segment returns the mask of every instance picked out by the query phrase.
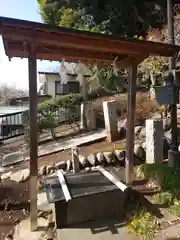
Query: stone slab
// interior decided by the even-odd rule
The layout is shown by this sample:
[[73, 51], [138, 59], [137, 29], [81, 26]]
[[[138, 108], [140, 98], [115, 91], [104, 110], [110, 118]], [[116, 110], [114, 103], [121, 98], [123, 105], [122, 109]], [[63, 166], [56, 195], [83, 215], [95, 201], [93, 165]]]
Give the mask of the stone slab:
[[103, 109], [105, 125], [107, 137], [108, 141], [110, 142], [118, 140], [119, 136], [117, 127], [117, 118], [116, 105], [116, 101], [114, 100], [110, 100], [112, 101], [104, 101], [103, 104]]
[[37, 206], [38, 204], [38, 210], [45, 211], [53, 210], [54, 207], [53, 204], [49, 204], [47, 200], [47, 196], [45, 192], [38, 194], [37, 200], [38, 198]]
[[[44, 144], [38, 147], [38, 157], [40, 157], [53, 153], [58, 152], [72, 148], [73, 148], [76, 146], [80, 146], [84, 144], [90, 143], [106, 138], [106, 131], [103, 129], [95, 131], [94, 132], [84, 133], [74, 137], [68, 138], [54, 142], [51, 141], [51, 142]], [[10, 156], [4, 158], [1, 163], [3, 167], [8, 167], [23, 161], [29, 160], [29, 153], [26, 152], [22, 153], [19, 152], [17, 156], [17, 152], [14, 156], [12, 155], [16, 153], [11, 153]]]
[[150, 164], [153, 163], [162, 163], [163, 159], [163, 138], [164, 134], [163, 125], [163, 121], [158, 119], [147, 119], [146, 122], [146, 163]]

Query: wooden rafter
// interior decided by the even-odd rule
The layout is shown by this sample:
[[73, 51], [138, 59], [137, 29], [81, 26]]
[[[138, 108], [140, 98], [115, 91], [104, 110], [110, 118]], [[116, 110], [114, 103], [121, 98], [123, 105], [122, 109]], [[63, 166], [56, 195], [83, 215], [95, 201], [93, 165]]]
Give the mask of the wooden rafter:
[[[68, 57], [69, 60], [75, 61], [89, 59], [101, 61], [103, 57], [103, 61], [112, 61], [111, 55], [116, 55], [121, 59], [125, 56], [130, 56], [134, 59], [140, 56], [159, 55], [168, 57], [174, 55], [179, 51], [180, 47], [172, 46], [168, 44], [156, 43], [134, 39], [130, 39], [114, 36], [109, 36], [100, 34], [96, 34], [82, 31], [71, 30], [66, 28], [56, 27], [44, 24], [31, 22], [20, 20], [0, 17], [0, 34], [2, 35], [4, 42], [6, 54], [11, 57], [27, 57], [27, 52], [18, 46], [24, 44], [24, 42], [28, 42], [36, 44], [38, 47], [36, 51], [37, 59], [57, 60], [59, 55]], [[50, 49], [50, 51], [44, 54], [39, 46], [43, 47], [45, 49]], [[57, 49], [62, 49], [63, 54], [57, 51]], [[68, 55], [72, 52], [72, 56]], [[96, 57], [93, 56], [94, 53]]]

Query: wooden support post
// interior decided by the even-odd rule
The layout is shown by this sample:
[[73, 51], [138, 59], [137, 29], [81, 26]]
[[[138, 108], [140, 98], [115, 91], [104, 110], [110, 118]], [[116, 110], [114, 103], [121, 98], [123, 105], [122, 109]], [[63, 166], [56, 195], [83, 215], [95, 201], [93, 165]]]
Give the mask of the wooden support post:
[[31, 227], [31, 231], [33, 231], [37, 230], [37, 188], [38, 166], [38, 141], [37, 143], [38, 135], [37, 113], [37, 73], [36, 52], [36, 47], [34, 44], [30, 44], [29, 49], [28, 68], [29, 66], [29, 93], [30, 125], [30, 209]]
[[86, 112], [88, 99], [87, 98], [87, 86], [85, 76], [85, 70], [84, 63], [83, 65], [80, 61], [78, 68], [78, 78], [80, 85], [81, 92], [83, 99], [83, 105], [81, 105], [81, 129], [87, 130], [87, 125]]
[[125, 174], [126, 184], [131, 184], [133, 180], [132, 177], [133, 170], [134, 156], [134, 138], [135, 118], [136, 98], [136, 80], [137, 70], [137, 66], [136, 62], [132, 62], [132, 64], [129, 68], [128, 79], [128, 98], [127, 121], [127, 126], [126, 143], [126, 147]]

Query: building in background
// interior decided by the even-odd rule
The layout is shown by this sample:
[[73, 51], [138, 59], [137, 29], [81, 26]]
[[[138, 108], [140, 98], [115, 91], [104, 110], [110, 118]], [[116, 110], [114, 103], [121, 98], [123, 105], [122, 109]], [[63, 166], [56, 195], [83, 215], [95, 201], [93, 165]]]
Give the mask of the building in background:
[[[12, 106], [29, 106], [29, 96], [25, 96], [21, 97], [18, 97], [9, 99], [9, 104], [7, 105]], [[53, 97], [50, 95], [45, 94], [41, 95], [38, 93], [37, 92], [38, 96], [38, 103], [44, 102], [45, 101], [51, 98]]]
[[39, 81], [42, 85], [40, 89], [40, 95], [50, 95], [53, 97], [59, 96], [60, 95], [64, 95], [72, 93], [79, 93], [80, 91], [80, 86], [78, 81], [76, 80], [77, 76], [76, 74], [68, 73], [65, 74], [66, 81], [62, 81], [61, 78], [60, 74], [57, 72], [40, 72], [42, 71], [38, 72], [39, 76]]

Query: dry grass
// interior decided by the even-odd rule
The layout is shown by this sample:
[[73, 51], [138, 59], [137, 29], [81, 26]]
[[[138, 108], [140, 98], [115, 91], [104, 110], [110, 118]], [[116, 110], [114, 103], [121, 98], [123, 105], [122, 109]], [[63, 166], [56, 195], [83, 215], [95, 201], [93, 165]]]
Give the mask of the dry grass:
[[[158, 110], [158, 106], [156, 100], [149, 100], [149, 94], [147, 93], [137, 93], [136, 98], [136, 119], [139, 120], [144, 120], [151, 117], [154, 112]], [[106, 97], [100, 98], [94, 101], [93, 104], [95, 111], [97, 117], [103, 118], [103, 107], [102, 105], [103, 101], [111, 100], [115, 100], [116, 102], [116, 106], [117, 114], [119, 119], [122, 119], [126, 118], [127, 110], [127, 94], [118, 94], [110, 97]]]

